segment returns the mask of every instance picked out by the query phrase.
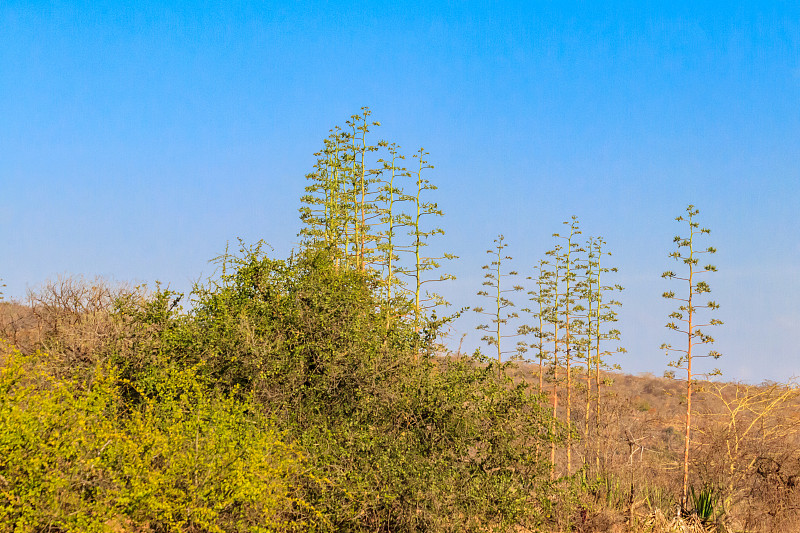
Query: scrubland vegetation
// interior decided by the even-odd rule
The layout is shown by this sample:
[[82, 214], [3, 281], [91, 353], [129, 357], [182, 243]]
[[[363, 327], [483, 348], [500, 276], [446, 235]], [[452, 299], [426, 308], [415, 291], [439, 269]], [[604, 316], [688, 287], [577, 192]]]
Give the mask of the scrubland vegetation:
[[[427, 245], [443, 233], [436, 222], [442, 215], [427, 177], [433, 168], [420, 148], [407, 164], [399, 146], [382, 141], [371, 144], [375, 127], [366, 108], [343, 127], [333, 129], [317, 156], [301, 211], [303, 245], [288, 258], [272, 258], [262, 243], [242, 244], [216, 258], [217, 273], [184, 295], [162, 288], [112, 286], [101, 280], [61, 277], [31, 292], [26, 302], [0, 302], [0, 527], [4, 531], [237, 532], [237, 531], [793, 531], [800, 527], [800, 398], [794, 384], [765, 383], [759, 386], [705, 380], [702, 371], [691, 367], [696, 350], [714, 339], [698, 329], [697, 315], [716, 309], [715, 302], [697, 299], [711, 291], [707, 282], [696, 277], [716, 270], [698, 266], [694, 238], [709, 233], [697, 226], [692, 205], [685, 216], [691, 228], [688, 237], [676, 238], [678, 269], [664, 276], [687, 282], [686, 290], [664, 295], [678, 300], [668, 326], [679, 333], [666, 348], [679, 353], [673, 367], [686, 372], [686, 380], [621, 374], [622, 338], [614, 326], [623, 288], [614, 283], [610, 247], [600, 236], [584, 237], [577, 216], [566, 222], [553, 247], [528, 272], [511, 268], [513, 247], [500, 235], [490, 251], [475, 310], [487, 319], [481, 327], [490, 355], [452, 353], [442, 344], [442, 331], [458, 316], [449, 314], [435, 286], [452, 278], [441, 265], [456, 257], [426, 255]], [[719, 323], [704, 316], [699, 327]]]

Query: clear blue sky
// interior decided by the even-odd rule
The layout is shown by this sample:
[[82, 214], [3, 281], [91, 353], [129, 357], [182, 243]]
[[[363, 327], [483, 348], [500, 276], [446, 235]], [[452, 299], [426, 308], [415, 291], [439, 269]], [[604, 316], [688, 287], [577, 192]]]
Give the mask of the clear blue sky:
[[[730, 379], [783, 380], [800, 373], [800, 8], [798, 2], [641, 2], [412, 2], [47, 2], [5, 0], [0, 6], [0, 273], [7, 297], [23, 298], [27, 289], [64, 273], [152, 283], [156, 279], [182, 291], [214, 269], [207, 261], [223, 251], [227, 241], [265, 239], [283, 256], [297, 242], [299, 197], [326, 132], [366, 105], [383, 124], [376, 135], [401, 144], [409, 153], [423, 145], [430, 153], [438, 202], [445, 212], [442, 247], [462, 257], [449, 268], [459, 279], [443, 290], [457, 306], [477, 305], [485, 250], [499, 232], [505, 234], [517, 269], [526, 273], [552, 244], [551, 236], [573, 214], [580, 218], [585, 235], [604, 235], [625, 288], [621, 325], [628, 354], [618, 360], [626, 371], [662, 373], [668, 359], [657, 347], [673, 338], [664, 326], [671, 307], [659, 295], [670, 287], [659, 275], [674, 266], [667, 256], [679, 226], [673, 220], [690, 202], [701, 208], [700, 221], [711, 229], [719, 273], [709, 279], [726, 324], [715, 331], [722, 370]], [[467, 317], [456, 324], [458, 330], [471, 333], [475, 320]], [[465, 345], [477, 345], [472, 332]]]

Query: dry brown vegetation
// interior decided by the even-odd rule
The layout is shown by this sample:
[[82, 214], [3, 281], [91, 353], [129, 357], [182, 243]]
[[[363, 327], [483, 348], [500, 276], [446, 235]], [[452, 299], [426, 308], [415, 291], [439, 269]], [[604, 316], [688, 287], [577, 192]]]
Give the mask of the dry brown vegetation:
[[[714, 516], [704, 527], [724, 531], [797, 531], [800, 527], [800, 400], [800, 391], [794, 383], [782, 384], [767, 382], [757, 385], [707, 380], [697, 385], [690, 483], [696, 494], [703, 490], [712, 491]], [[607, 384], [602, 393], [602, 407], [597, 439], [582, 439], [576, 449], [578, 458], [585, 466], [574, 482], [582, 486], [571, 522], [577, 531], [607, 531], [623, 524], [632, 531], [691, 531], [691, 520], [678, 514], [682, 471], [683, 441], [681, 430], [685, 415], [685, 386], [683, 382], [647, 374], [631, 375], [609, 371], [603, 375]], [[523, 364], [513, 371], [516, 378], [538, 383], [538, 366]], [[581, 429], [585, 414], [579, 403], [572, 413], [574, 426]], [[564, 457], [556, 457], [556, 464], [565, 464]]]
[[25, 352], [40, 349], [63, 357], [62, 366], [68, 367], [90, 363], [93, 356], [112, 335], [113, 323], [109, 316], [120, 297], [136, 295], [140, 290], [123, 284], [113, 285], [100, 278], [89, 280], [80, 277], [59, 276], [56, 280], [48, 281], [38, 288], [30, 291], [25, 303], [13, 301], [0, 302], [0, 336]]

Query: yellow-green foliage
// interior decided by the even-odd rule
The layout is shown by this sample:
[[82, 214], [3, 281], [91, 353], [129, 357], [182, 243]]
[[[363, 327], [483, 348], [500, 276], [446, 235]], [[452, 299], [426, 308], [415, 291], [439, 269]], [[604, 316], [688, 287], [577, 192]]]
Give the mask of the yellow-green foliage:
[[5, 349], [0, 361], [0, 530], [26, 531], [52, 530], [84, 532], [149, 528], [161, 531], [206, 531], [210, 532], [267, 531], [313, 528], [313, 524], [298, 522], [295, 517], [315, 515], [293, 492], [294, 482], [302, 475], [303, 457], [293, 445], [284, 443], [267, 420], [257, 414], [248, 402], [222, 398], [208, 392], [192, 369], [168, 371], [159, 383], [156, 397], [140, 398], [133, 406], [122, 401], [118, 377], [113, 368], [96, 374], [85, 389], [70, 381], [59, 381], [47, 375], [41, 364], [46, 355], [22, 356], [18, 351]]

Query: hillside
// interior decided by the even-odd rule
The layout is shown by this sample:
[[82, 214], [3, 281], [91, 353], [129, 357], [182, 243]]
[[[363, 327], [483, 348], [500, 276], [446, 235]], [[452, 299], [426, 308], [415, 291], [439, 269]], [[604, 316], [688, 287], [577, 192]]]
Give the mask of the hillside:
[[[698, 383], [694, 403], [691, 480], [695, 512], [704, 498], [711, 507], [689, 519], [677, 519], [685, 410], [685, 382], [660, 377], [603, 372], [599, 420], [591, 403], [587, 422], [585, 369], [575, 368], [571, 411], [572, 431], [566, 426], [563, 381], [558, 384], [559, 407], [551, 423], [545, 415], [554, 395], [553, 368], [543, 376], [543, 394], [538, 397], [539, 365], [525, 362], [504, 366], [499, 382], [496, 365], [461, 355], [438, 353], [427, 367], [411, 360], [393, 363], [418, 376], [396, 374], [379, 386], [365, 371], [379, 373], [383, 365], [362, 367], [362, 363], [329, 360], [324, 380], [313, 386], [289, 380], [284, 390], [275, 378], [246, 382], [247, 374], [218, 373], [207, 344], [214, 339], [221, 351], [221, 330], [209, 337], [189, 325], [198, 315], [174, 314], [178, 300], [173, 293], [149, 293], [78, 278], [63, 278], [44, 287], [26, 303], [0, 302], [0, 336], [17, 348], [38, 371], [94, 391], [107, 386], [90, 377], [113, 360], [121, 379], [147, 396], [161, 397], [159, 392], [146, 393], [152, 379], [193, 383], [197, 370], [177, 379], [167, 377], [182, 368], [200, 369], [213, 379], [209, 391], [248, 387], [264, 399], [257, 400], [277, 428], [304, 423], [294, 415], [336, 407], [325, 416], [340, 418], [330, 429], [355, 424], [343, 437], [346, 448], [319, 449], [321, 419], [308, 425], [285, 444], [301, 447], [308, 454], [310, 478], [297, 477], [294, 464], [284, 463], [284, 481], [314, 512], [310, 515], [281, 500], [274, 500], [285, 530], [360, 528], [393, 523], [392, 530], [411, 530], [426, 522], [433, 532], [517, 525], [532, 531], [680, 531], [704, 515], [706, 528], [728, 531], [791, 531], [798, 523], [796, 483], [800, 478], [800, 397], [795, 387], [770, 383], [755, 386], [718, 381]], [[334, 406], [344, 400], [329, 388], [353, 381], [354, 390], [373, 390], [360, 407], [367, 419]], [[117, 525], [169, 523], [145, 511], [154, 502], [140, 501], [144, 509], [107, 519]], [[375, 488], [351, 486], [356, 472], [378, 474]], [[414, 492], [379, 495], [393, 475]], [[421, 501], [438, 501], [444, 514], [434, 508], [409, 514], [404, 505], [419, 506]], [[380, 430], [402, 446], [393, 449], [386, 440], [356, 445], [354, 439], [376, 439]], [[531, 493], [521, 500], [509, 499], [515, 478]], [[418, 445], [406, 440], [410, 431], [419, 432], [419, 457], [405, 455]], [[247, 342], [267, 349], [251, 326], [238, 328], [257, 336]], [[460, 504], [479, 516], [452, 515]], [[12, 364], [17, 355], [7, 346], [4, 365]], [[455, 481], [453, 468], [465, 468], [465, 480]], [[487, 487], [501, 479], [500, 491], [491, 497]], [[188, 517], [195, 531], [205, 531], [200, 519]], [[9, 484], [14, 470], [7, 462], [2, 474]], [[567, 442], [571, 443], [571, 471], [567, 465]], [[317, 476], [327, 477], [327, 488], [316, 483]], [[45, 352], [44, 359], [30, 359], [37, 350]], [[433, 468], [428, 475], [406, 469]], [[286, 334], [272, 325], [270, 336]], [[222, 496], [210, 491], [208, 504]], [[447, 468], [435, 469], [429, 459]], [[172, 366], [165, 378], [155, 378]], [[524, 401], [524, 389], [534, 394]], [[220, 396], [208, 409], [225, 400]], [[524, 500], [529, 509], [516, 508]], [[218, 298], [219, 288], [208, 295]]]

